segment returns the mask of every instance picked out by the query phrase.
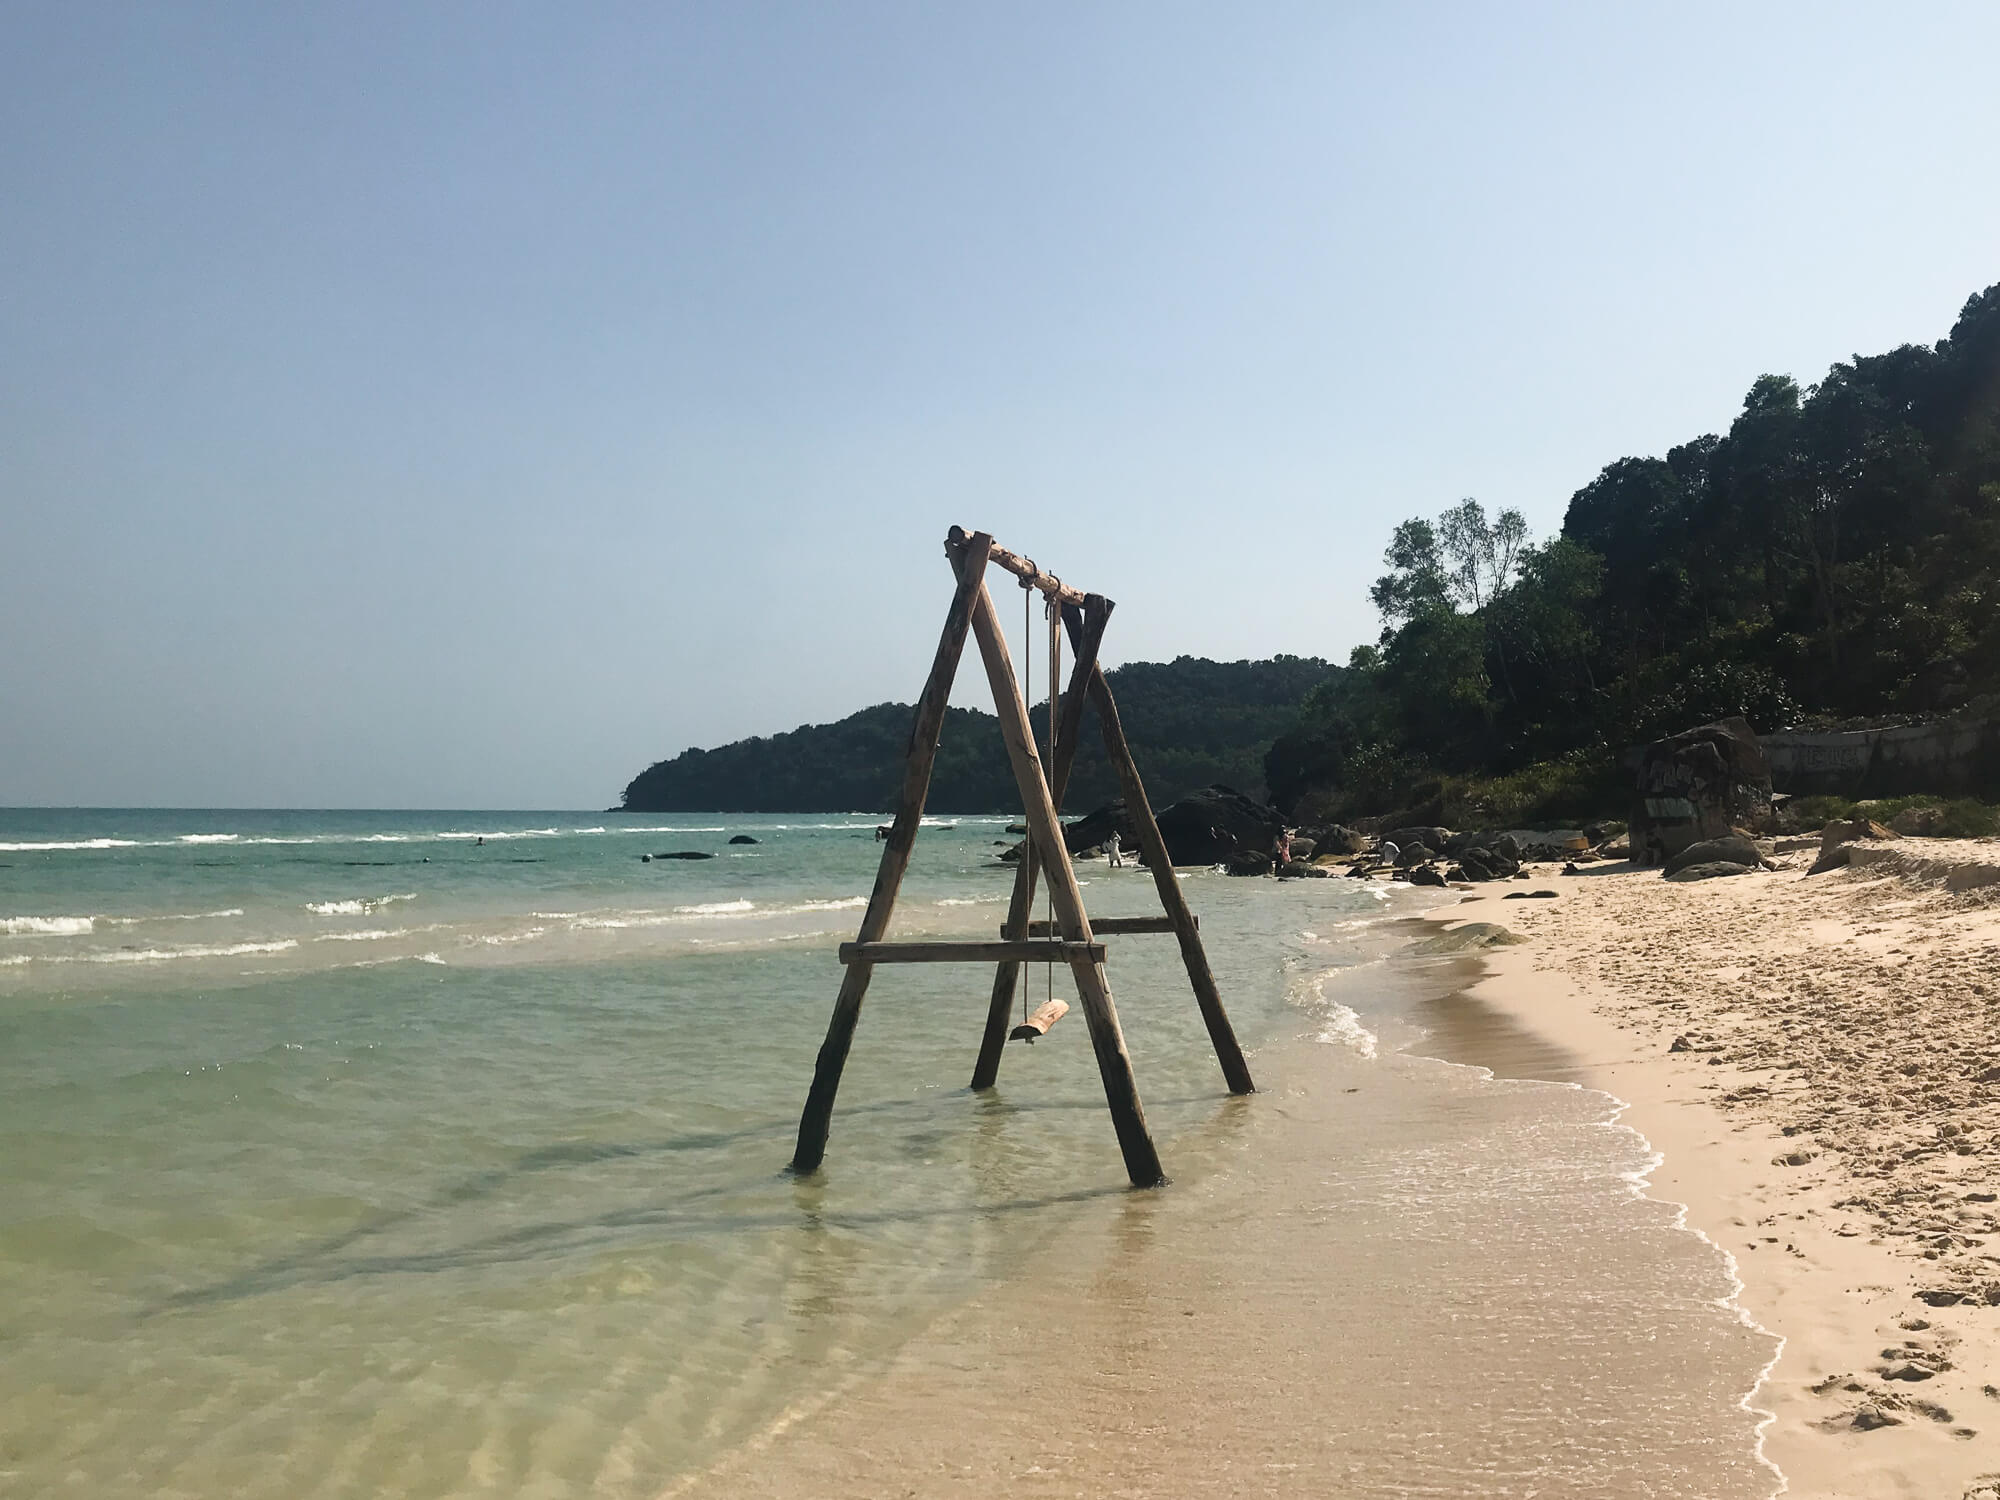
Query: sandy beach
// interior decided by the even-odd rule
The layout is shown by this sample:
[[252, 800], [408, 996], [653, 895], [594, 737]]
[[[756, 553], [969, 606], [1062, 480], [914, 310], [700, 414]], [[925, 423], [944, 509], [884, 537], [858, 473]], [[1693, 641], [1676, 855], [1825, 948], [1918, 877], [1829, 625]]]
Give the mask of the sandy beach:
[[1625, 1118], [1663, 1154], [1650, 1191], [1687, 1204], [1689, 1219], [1735, 1258], [1744, 1312], [1785, 1338], [1784, 1350], [1752, 1402], [1772, 1414], [1765, 1447], [1795, 1496], [1988, 1496], [2000, 1480], [2000, 1226], [2000, 902], [1993, 889], [1947, 890], [1952, 871], [2000, 860], [2000, 844], [1900, 839], [1874, 864], [1807, 877], [1813, 850], [1779, 855], [1775, 872], [1681, 885], [1624, 865], [1588, 867], [1582, 876], [1535, 881], [1559, 899], [1509, 901], [1492, 888], [1439, 916], [1502, 921], [1529, 941], [1487, 951], [1489, 972], [1470, 997], [1568, 1047], [1579, 1059], [1573, 1078], [1630, 1102]]
[[[1434, 1007], [1420, 1052], [1615, 1095], [1659, 1158], [1643, 1189], [1649, 1203], [1727, 1256], [1726, 1305], [1759, 1359], [1739, 1388], [1745, 1463], [1719, 1480], [1733, 1493], [1824, 1497], [1990, 1497], [2000, 1478], [2000, 1262], [1993, 1245], [2000, 1095], [2000, 898], [1945, 890], [1942, 871], [2000, 850], [1921, 840], [1925, 864], [1901, 858], [1807, 878], [1811, 850], [1779, 856], [1777, 871], [1684, 885], [1620, 863], [1456, 893], [1427, 920], [1500, 922], [1524, 940], [1445, 966], [1461, 985]], [[1177, 1217], [1172, 1195], [1131, 1195], [1084, 1253], [1055, 1256], [1027, 1283], [997, 1289], [947, 1316], [888, 1363], [783, 1420], [717, 1470], [669, 1494], [814, 1495], [1659, 1494], [1714, 1455], [1666, 1452], [1674, 1425], [1621, 1407], [1606, 1419], [1616, 1442], [1637, 1443], [1590, 1480], [1587, 1460], [1551, 1482], [1529, 1471], [1397, 1475], [1395, 1447], [1414, 1455], [1492, 1379], [1468, 1344], [1465, 1369], [1411, 1353], [1452, 1344], [1430, 1315], [1445, 1296], [1413, 1254], [1410, 1297], [1357, 1325], [1314, 1213], [1331, 1140], [1351, 1151], [1353, 1125], [1287, 1079], [1278, 1100], [1241, 1101], [1241, 1158], [1225, 1176], [1256, 1183], [1228, 1212]], [[1623, 1349], [1610, 1326], [1589, 1356], [1596, 1377], [1616, 1386], [1620, 1362], [1676, 1357]], [[1505, 899], [1532, 890], [1556, 890], [1556, 899]]]

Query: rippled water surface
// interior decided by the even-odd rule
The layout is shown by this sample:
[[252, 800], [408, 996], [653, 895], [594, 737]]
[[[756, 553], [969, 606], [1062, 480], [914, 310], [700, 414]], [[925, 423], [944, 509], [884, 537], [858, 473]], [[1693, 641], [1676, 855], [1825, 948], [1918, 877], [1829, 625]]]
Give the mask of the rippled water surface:
[[[782, 1171], [839, 974], [832, 947], [852, 934], [878, 858], [874, 817], [630, 817], [612, 814], [0, 812], [0, 1489], [31, 1495], [650, 1495], [722, 1458], [785, 1409], [907, 1340], [938, 1314], [1129, 1199], [1080, 1014], [1036, 1046], [1011, 1045], [995, 1092], [966, 1090], [990, 977], [980, 969], [920, 967], [878, 971], [845, 1078], [825, 1172], [803, 1183]], [[1352, 881], [1234, 881], [1197, 871], [1183, 877], [1232, 1013], [1252, 1056], [1317, 1045], [1344, 1070], [1369, 1070], [1428, 1024], [1408, 987], [1367, 983], [1368, 967], [1397, 945], [1395, 897]], [[1539, 1257], [1629, 1195], [1578, 1190], [1632, 1172], [1634, 1146], [1574, 1128], [1603, 1110], [1566, 1101], [1508, 1114], [1506, 1131], [1449, 1125], [1459, 1093], [1496, 1090], [1461, 1069], [1402, 1082], [1436, 1104], [1405, 1144], [1376, 1132], [1366, 1174], [1330, 1178], [1320, 1211], [1376, 1223], [1397, 1180], [1464, 1184], [1482, 1197], [1393, 1210], [1447, 1218], [1496, 1199], [1552, 1206], [1477, 1251], [1489, 1268], [1511, 1245]], [[1232, 1112], [1169, 938], [1112, 939], [1110, 974], [1150, 1119], [1171, 1170], [1219, 1203], [1231, 1178]], [[896, 931], [996, 935], [1012, 873], [993, 859], [1004, 819], [943, 819], [925, 828]], [[1718, 1319], [1715, 1256], [1674, 1248], [1618, 1294], [1670, 1320]], [[1080, 865], [1095, 914], [1156, 911], [1148, 875]], [[1715, 1365], [1693, 1381], [1697, 1424], [1737, 1374]], [[1393, 1279], [1393, 1257], [1356, 1274]], [[1276, 1094], [1246, 1101], [1282, 1119]]]

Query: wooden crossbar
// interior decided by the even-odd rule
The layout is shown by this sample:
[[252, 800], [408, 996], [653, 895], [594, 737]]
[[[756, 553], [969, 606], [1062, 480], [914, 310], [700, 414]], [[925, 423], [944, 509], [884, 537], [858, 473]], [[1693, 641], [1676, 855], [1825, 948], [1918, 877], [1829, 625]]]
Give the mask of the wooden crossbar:
[[[1104, 936], [1172, 933], [1178, 930], [1172, 917], [1162, 916], [1094, 918], [1091, 923], [1093, 936]], [[1048, 920], [1037, 919], [1028, 923], [1028, 936], [1032, 938], [1047, 938], [1056, 930]]]
[[943, 941], [843, 943], [838, 949], [841, 964], [876, 964], [964, 962], [1036, 962], [1069, 964], [1078, 961], [1102, 963], [1107, 952], [1101, 942], [1043, 941]]
[[[996, 544], [990, 544], [989, 561], [1018, 578], [1023, 583], [1065, 604], [1080, 608], [1086, 601], [1085, 593], [1062, 583], [1059, 578], [1042, 572], [1034, 562]], [[954, 525], [948, 535], [947, 546], [955, 555], [972, 537], [961, 528]]]

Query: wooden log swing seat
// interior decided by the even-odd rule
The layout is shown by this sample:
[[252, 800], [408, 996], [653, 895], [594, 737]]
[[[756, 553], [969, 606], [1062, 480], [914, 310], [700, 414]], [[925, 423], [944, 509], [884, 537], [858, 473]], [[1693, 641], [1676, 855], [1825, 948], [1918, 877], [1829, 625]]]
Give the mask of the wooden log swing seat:
[[[970, 1086], [977, 1091], [993, 1086], [1006, 1041], [1043, 1036], [1070, 1008], [1054, 997], [1010, 1028], [1022, 963], [1067, 964], [1074, 979], [1128, 1175], [1135, 1186], [1151, 1188], [1166, 1181], [1145, 1117], [1106, 974], [1101, 936], [1172, 932], [1230, 1092], [1247, 1095], [1254, 1087], [1130, 751], [1097, 654], [1114, 604], [1103, 596], [1078, 592], [983, 534], [953, 527], [944, 545], [958, 582], [928, 681], [916, 707], [895, 818], [888, 828], [878, 875], [855, 941], [839, 947], [843, 977], [799, 1126], [792, 1171], [810, 1175], [822, 1164], [835, 1098], [867, 988], [877, 964], [986, 961], [996, 964], [987, 1021]], [[922, 817], [948, 699], [968, 631], [975, 637], [987, 675], [1028, 828], [1000, 941], [890, 942], [885, 937]], [[1096, 708], [1106, 748], [1163, 908], [1160, 916], [1088, 920], [1058, 815], [1074, 760], [1086, 699]], [[1044, 597], [1051, 619], [1051, 750], [1045, 767], [985, 576], [995, 564]], [[1066, 690], [1056, 699], [1057, 618], [1075, 659]], [[1037, 879], [1046, 875], [1050, 917], [1031, 921]]]

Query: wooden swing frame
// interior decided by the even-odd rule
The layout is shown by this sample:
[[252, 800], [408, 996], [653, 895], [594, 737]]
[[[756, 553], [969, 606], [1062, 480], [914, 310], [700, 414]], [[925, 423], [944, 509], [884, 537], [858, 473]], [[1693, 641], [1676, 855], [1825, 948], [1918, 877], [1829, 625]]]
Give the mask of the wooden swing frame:
[[[996, 545], [990, 534], [952, 527], [944, 545], [958, 583], [928, 680], [917, 705], [896, 813], [856, 941], [839, 948], [845, 971], [799, 1126], [792, 1171], [813, 1174], [823, 1162], [833, 1107], [865, 993], [878, 963], [991, 962], [997, 964], [985, 1030], [970, 1086], [977, 1091], [993, 1087], [1008, 1034], [1013, 1000], [1023, 962], [1065, 963], [1074, 977], [1128, 1176], [1138, 1188], [1167, 1181], [1148, 1127], [1105, 971], [1102, 935], [1172, 931], [1229, 1090], [1248, 1095], [1255, 1088], [1146, 795], [1098, 657], [1113, 601], [1068, 587], [1024, 558]], [[884, 939], [923, 815], [944, 716], [969, 629], [978, 644], [1028, 825], [1005, 925], [999, 942], [889, 942]], [[1086, 698], [1096, 708], [1105, 744], [1164, 912], [1162, 917], [1107, 919], [1091, 927], [1058, 815], [1074, 760]], [[996, 564], [1058, 607], [1075, 659], [1056, 717], [1050, 766], [1043, 767], [1006, 641], [984, 576]], [[1030, 921], [1038, 875], [1045, 872], [1055, 923]]]

